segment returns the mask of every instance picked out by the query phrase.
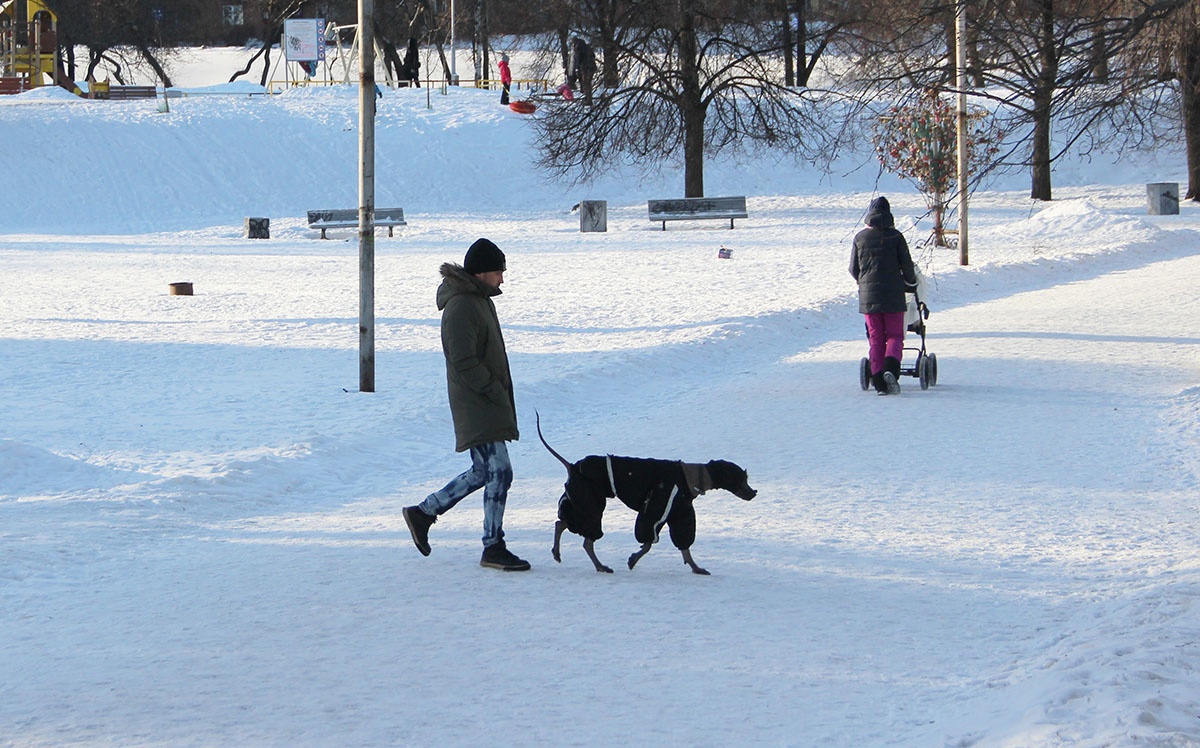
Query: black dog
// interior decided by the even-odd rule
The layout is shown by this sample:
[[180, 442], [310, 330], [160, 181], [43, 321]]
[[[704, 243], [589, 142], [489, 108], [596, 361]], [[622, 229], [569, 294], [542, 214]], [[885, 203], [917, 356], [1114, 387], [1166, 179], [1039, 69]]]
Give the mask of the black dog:
[[559, 504], [552, 555], [560, 563], [560, 540], [565, 529], [583, 536], [583, 548], [599, 572], [612, 573], [612, 569], [602, 564], [594, 553], [594, 542], [602, 537], [602, 518], [608, 498], [617, 498], [638, 513], [635, 523], [635, 537], [643, 546], [627, 560], [631, 570], [658, 540], [663, 525], [668, 526], [673, 544], [681, 551], [685, 563], [697, 574], [708, 575], [692, 558], [690, 548], [695, 539], [696, 521], [693, 500], [705, 491], [715, 488], [726, 490], [748, 502], [758, 493], [749, 486], [746, 470], [731, 462], [716, 459], [705, 464], [653, 459], [591, 455], [572, 464], [551, 448], [542, 435], [539, 416], [537, 422], [539, 438], [548, 450], [567, 467], [568, 479]]

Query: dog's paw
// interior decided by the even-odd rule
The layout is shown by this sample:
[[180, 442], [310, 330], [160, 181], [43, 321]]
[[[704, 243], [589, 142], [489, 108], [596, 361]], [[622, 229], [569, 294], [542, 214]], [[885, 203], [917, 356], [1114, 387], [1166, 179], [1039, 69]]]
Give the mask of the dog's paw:
[[557, 562], [561, 564], [561, 556], [559, 548], [555, 547], [551, 551], [553, 559]]
[[710, 572], [702, 568], [697, 566], [693, 566], [692, 569], [693, 573], [699, 575], [710, 575]]
[[604, 565], [600, 565], [596, 567], [597, 572], [607, 573], [610, 574], [614, 573], [612, 569]]

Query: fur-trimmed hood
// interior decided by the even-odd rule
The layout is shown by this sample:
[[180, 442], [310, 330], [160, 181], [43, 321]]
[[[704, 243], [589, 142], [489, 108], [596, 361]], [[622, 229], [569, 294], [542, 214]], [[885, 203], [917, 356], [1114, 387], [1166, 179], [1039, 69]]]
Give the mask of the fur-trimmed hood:
[[473, 294], [488, 297], [496, 296], [502, 293], [501, 288], [490, 286], [467, 272], [462, 266], [456, 263], [446, 262], [441, 265], [440, 271], [443, 281], [437, 290], [436, 301], [438, 311], [444, 310], [450, 298], [458, 294]]

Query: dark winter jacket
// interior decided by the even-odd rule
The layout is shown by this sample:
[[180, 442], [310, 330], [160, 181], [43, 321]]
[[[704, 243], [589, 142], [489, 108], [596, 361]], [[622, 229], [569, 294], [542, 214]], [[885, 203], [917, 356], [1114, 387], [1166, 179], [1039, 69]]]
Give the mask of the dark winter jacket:
[[406, 78], [411, 81], [419, 80], [420, 57], [418, 45], [415, 39], [410, 38], [403, 63], [403, 73]]
[[868, 227], [860, 231], [854, 238], [849, 270], [859, 286], [859, 309], [862, 314], [904, 312], [906, 308], [905, 294], [907, 289], [915, 288], [917, 282], [912, 259], [903, 234], [894, 227], [894, 221], [887, 199], [879, 196], [870, 204], [866, 221]]
[[589, 78], [597, 72], [597, 64], [594, 52], [591, 45], [577, 37], [573, 40], [568, 68], [568, 80], [578, 83], [584, 78]]
[[441, 266], [442, 283], [437, 292], [437, 308], [442, 311], [441, 336], [447, 371], [448, 393], [456, 437], [456, 450], [461, 452], [480, 444], [499, 441], [514, 441], [519, 438], [512, 381], [501, 329], [492, 297], [502, 293], [499, 288], [489, 286], [468, 273], [458, 264], [446, 263]]

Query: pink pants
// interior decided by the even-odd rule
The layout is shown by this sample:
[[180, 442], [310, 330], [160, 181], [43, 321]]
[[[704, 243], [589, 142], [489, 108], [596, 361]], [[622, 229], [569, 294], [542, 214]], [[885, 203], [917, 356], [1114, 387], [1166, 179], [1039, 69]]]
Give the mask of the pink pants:
[[869, 360], [872, 374], [880, 373], [884, 368], [884, 357], [893, 357], [898, 361], [902, 360], [903, 350], [905, 312], [894, 313], [869, 313], [865, 315], [869, 345]]

